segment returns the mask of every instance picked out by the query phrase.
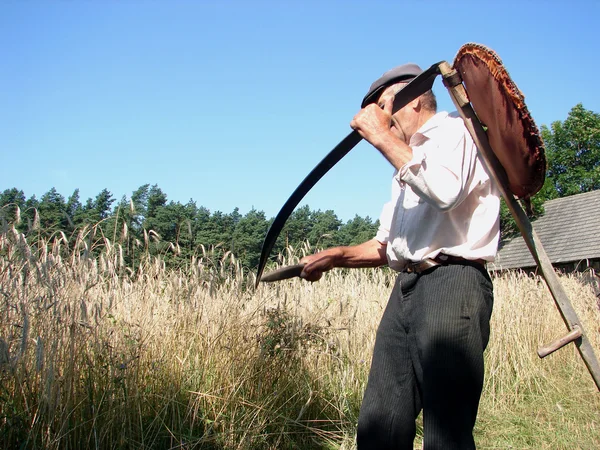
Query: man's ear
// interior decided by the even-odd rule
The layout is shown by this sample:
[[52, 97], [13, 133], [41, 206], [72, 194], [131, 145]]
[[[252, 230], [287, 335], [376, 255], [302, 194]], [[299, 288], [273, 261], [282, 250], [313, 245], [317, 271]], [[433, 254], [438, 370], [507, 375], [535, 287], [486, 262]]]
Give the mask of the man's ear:
[[409, 103], [410, 107], [414, 109], [415, 111], [419, 111], [421, 107], [421, 105], [420, 96], [414, 99]]

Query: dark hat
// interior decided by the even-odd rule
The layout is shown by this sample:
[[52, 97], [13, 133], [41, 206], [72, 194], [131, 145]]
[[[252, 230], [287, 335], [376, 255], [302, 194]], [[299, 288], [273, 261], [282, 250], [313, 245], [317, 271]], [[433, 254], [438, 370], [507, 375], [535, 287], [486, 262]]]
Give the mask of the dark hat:
[[412, 63], [408, 63], [396, 67], [386, 72], [372, 84], [368, 92], [365, 96], [361, 105], [363, 108], [367, 105], [376, 101], [383, 90], [384, 90], [391, 85], [403, 81], [409, 81], [422, 73], [424, 71], [416, 64]]

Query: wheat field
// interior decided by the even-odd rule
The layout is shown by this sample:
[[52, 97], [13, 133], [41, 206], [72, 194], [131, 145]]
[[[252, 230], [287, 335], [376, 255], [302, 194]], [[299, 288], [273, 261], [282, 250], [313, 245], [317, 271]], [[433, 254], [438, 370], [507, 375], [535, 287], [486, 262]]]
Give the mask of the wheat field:
[[[355, 426], [369, 367], [375, 332], [395, 276], [388, 270], [335, 270], [313, 285], [297, 279], [253, 288], [254, 275], [243, 270], [231, 254], [216, 258], [214, 252], [206, 248], [179, 269], [168, 270], [161, 259], [142, 255], [135, 273], [123, 265], [123, 248], [105, 238], [95, 249], [87, 229], [70, 238], [59, 232], [50, 239], [27, 240], [10, 225], [0, 235], [0, 447], [10, 449], [303, 449], [354, 449]], [[486, 352], [486, 379], [475, 435], [479, 449], [595, 449], [600, 441], [600, 396], [573, 344], [540, 361], [535, 349], [567, 333], [543, 280], [514, 272], [494, 279], [495, 301], [490, 344]], [[560, 277], [597, 353], [600, 348], [600, 313], [593, 289], [580, 278], [573, 275]], [[307, 246], [280, 255], [280, 264], [293, 263], [311, 249]]]

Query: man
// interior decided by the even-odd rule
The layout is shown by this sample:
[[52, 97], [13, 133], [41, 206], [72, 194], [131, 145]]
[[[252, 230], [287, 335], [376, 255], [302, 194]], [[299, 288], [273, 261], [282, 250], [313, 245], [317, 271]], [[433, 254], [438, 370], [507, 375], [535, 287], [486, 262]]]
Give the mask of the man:
[[[483, 353], [489, 340], [489, 325], [493, 301], [493, 287], [484, 262], [494, 260], [499, 236], [499, 194], [477, 156], [477, 150], [460, 116], [437, 111], [436, 99], [431, 91], [414, 100], [391, 116], [393, 96], [422, 70], [415, 64], [407, 64], [388, 71], [372, 85], [367, 97], [381, 90], [378, 102], [367, 105], [352, 120], [351, 125], [395, 167], [391, 201], [382, 208], [379, 230], [375, 238], [357, 246], [331, 248], [304, 258], [303, 278], [313, 282], [320, 279], [323, 273], [335, 267], [375, 267], [387, 264], [399, 273], [377, 332], [370, 373], [358, 421], [357, 442], [359, 450], [412, 449], [416, 430], [415, 419], [423, 411], [425, 449], [475, 449], [472, 434], [483, 384]], [[389, 81], [399, 78], [404, 81], [386, 87]]]

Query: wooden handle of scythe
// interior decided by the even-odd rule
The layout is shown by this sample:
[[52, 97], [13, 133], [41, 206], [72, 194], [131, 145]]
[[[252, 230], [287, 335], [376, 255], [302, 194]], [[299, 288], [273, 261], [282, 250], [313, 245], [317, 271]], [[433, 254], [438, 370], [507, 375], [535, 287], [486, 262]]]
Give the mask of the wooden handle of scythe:
[[[448, 63], [444, 62], [439, 65], [444, 80], [449, 79], [446, 87], [464, 122], [479, 150], [479, 154], [485, 162], [486, 170], [490, 173], [490, 177], [495, 180], [510, 211], [515, 220], [532, 255], [551, 293], [557, 307], [563, 319], [569, 330], [573, 330], [567, 336], [540, 349], [540, 356], [549, 354], [567, 343], [578, 339], [577, 348], [597, 387], [600, 391], [600, 364], [596, 357], [592, 346], [584, 332], [577, 315], [570, 302], [557, 276], [537, 234], [527, 216], [508, 187], [508, 181], [505, 170], [496, 157], [490, 145], [486, 132], [470, 104], [464, 85], [460, 82], [454, 85], [459, 79]], [[574, 330], [579, 327], [580, 334]]]
[[537, 351], [539, 357], [543, 358], [563, 347], [569, 343], [574, 341], [578, 339], [583, 335], [582, 331], [578, 325], [574, 325], [572, 331], [563, 337], [556, 340], [545, 346], [539, 347]]

